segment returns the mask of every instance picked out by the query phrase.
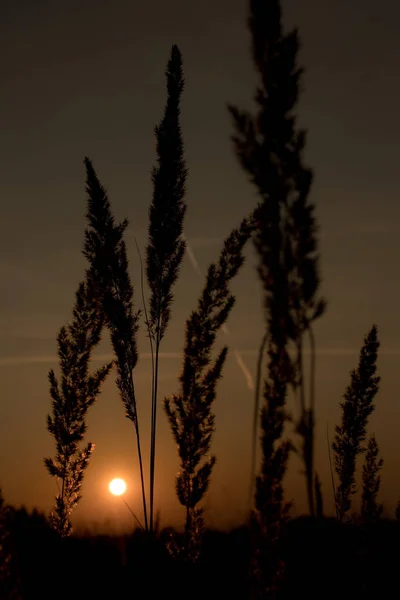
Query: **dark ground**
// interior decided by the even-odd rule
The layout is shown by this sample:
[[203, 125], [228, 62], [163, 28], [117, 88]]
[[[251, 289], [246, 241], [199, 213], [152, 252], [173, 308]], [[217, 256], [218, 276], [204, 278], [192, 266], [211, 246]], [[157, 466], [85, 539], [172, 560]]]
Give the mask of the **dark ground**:
[[[213, 599], [249, 598], [248, 573], [252, 539], [246, 526], [228, 532], [206, 531], [200, 563], [193, 568], [174, 561], [165, 548], [165, 534], [161, 533], [158, 539], [150, 542], [139, 530], [131, 536], [120, 537], [102, 536], [71, 538], [60, 541], [47, 524], [45, 518], [37, 513], [29, 514], [22, 509], [14, 512], [12, 530], [8, 543], [13, 550], [13, 571], [19, 575], [22, 600], [53, 598], [58, 599], [136, 598]], [[284, 544], [286, 578], [281, 598], [316, 598], [321, 599], [400, 598], [400, 523], [384, 519], [372, 526], [339, 525], [334, 519], [325, 519], [313, 522], [305, 517], [289, 522]], [[2, 600], [7, 597], [4, 589], [0, 594]]]

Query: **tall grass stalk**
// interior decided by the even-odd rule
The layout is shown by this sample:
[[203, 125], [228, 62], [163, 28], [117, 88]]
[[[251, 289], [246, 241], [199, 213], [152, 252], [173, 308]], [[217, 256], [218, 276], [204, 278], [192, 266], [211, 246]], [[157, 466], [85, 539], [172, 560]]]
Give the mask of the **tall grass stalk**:
[[148, 520], [142, 451], [133, 372], [138, 360], [137, 339], [140, 311], [135, 311], [133, 303], [134, 291], [129, 274], [126, 247], [123, 236], [128, 223], [127, 219], [119, 224], [115, 224], [106, 190], [101, 184], [89, 159], [85, 157], [87, 201], [87, 214], [88, 226], [85, 232], [85, 241], [84, 254], [90, 264], [86, 274], [92, 282], [101, 306], [101, 313], [110, 332], [111, 340], [116, 359], [117, 377], [116, 381], [125, 410], [126, 417], [133, 423], [135, 431], [139, 465], [145, 530], [148, 531]]
[[56, 458], [44, 458], [45, 465], [50, 475], [56, 477], [61, 486], [54, 509], [50, 516], [52, 525], [63, 538], [71, 533], [70, 515], [80, 500], [83, 477], [95, 445], [90, 442], [82, 449], [80, 445], [87, 430], [86, 419], [87, 411], [94, 403], [100, 391], [101, 386], [112, 367], [112, 362], [89, 375], [89, 367], [92, 351], [99, 342], [104, 320], [99, 315], [98, 305], [90, 283], [84, 282], [78, 286], [73, 313], [73, 319], [70, 324], [61, 328], [57, 338], [61, 377], [60, 383], [52, 369], [49, 373], [50, 393], [52, 400], [52, 414], [47, 416], [47, 429], [56, 441]]
[[198, 505], [208, 489], [212, 472], [216, 459], [214, 455], [209, 456], [213, 432], [215, 427], [215, 417], [211, 409], [216, 396], [216, 384], [221, 377], [228, 350], [225, 346], [219, 352], [216, 358], [212, 360], [212, 352], [218, 332], [226, 321], [236, 299], [229, 290], [229, 284], [244, 262], [243, 249], [253, 230], [254, 224], [252, 218], [243, 220], [239, 228], [232, 231], [225, 241], [218, 262], [209, 266], [205, 285], [196, 309], [186, 322], [183, 367], [180, 379], [180, 393], [164, 400], [164, 406], [178, 450], [180, 462], [180, 469], [176, 482], [177, 498], [186, 511], [184, 548], [180, 548], [186, 561], [194, 562], [198, 558], [203, 528], [203, 509]]
[[341, 423], [335, 427], [335, 435], [332, 444], [335, 469], [339, 479], [339, 484], [336, 491], [336, 503], [339, 520], [342, 522], [351, 508], [351, 499], [355, 492], [355, 473], [357, 456], [365, 451], [363, 444], [366, 438], [366, 429], [369, 417], [375, 408], [374, 400], [379, 388], [380, 377], [376, 375], [379, 344], [376, 325], [373, 325], [370, 331], [364, 338], [364, 342], [360, 352], [358, 368], [351, 372], [351, 381], [344, 394], [344, 400], [339, 404], [342, 410]]
[[[266, 325], [275, 352], [280, 354], [281, 367], [286, 369], [286, 383], [291, 385], [298, 400], [300, 412], [296, 428], [302, 439], [301, 454], [305, 468], [307, 494], [310, 513], [314, 516], [314, 410], [315, 346], [311, 324], [325, 312], [325, 301], [318, 296], [319, 283], [316, 227], [313, 204], [309, 200], [313, 172], [302, 163], [307, 134], [297, 127], [294, 111], [297, 103], [300, 80], [302, 71], [297, 65], [299, 42], [297, 30], [284, 35], [281, 20], [281, 6], [279, 0], [250, 0], [249, 26], [252, 38], [253, 60], [260, 78], [255, 97], [257, 112], [255, 116], [230, 106], [236, 132], [233, 138], [234, 145], [239, 161], [255, 186], [261, 198], [256, 234], [254, 238], [259, 258], [259, 276], [263, 284]], [[304, 345], [307, 337], [312, 354], [308, 404], [304, 368]]]
[[249, 508], [251, 512], [253, 504], [254, 486], [256, 471], [256, 465], [257, 443], [258, 440], [257, 435], [260, 412], [260, 403], [261, 389], [262, 371], [264, 355], [269, 336], [267, 330], [263, 336], [260, 344], [257, 363], [256, 382], [254, 396], [254, 410], [253, 414], [252, 437], [251, 459], [249, 493]]
[[152, 381], [151, 432], [150, 453], [150, 504], [149, 509], [150, 531], [153, 531], [157, 412], [159, 357], [160, 346], [170, 319], [173, 296], [172, 290], [178, 276], [185, 249], [185, 242], [182, 238], [184, 216], [186, 211], [184, 199], [187, 172], [185, 166], [180, 121], [180, 100], [184, 85], [181, 52], [177, 46], [173, 46], [166, 70], [168, 96], [163, 117], [160, 124], [155, 128], [158, 161], [152, 172], [153, 190], [153, 198], [149, 213], [149, 242], [147, 247], [146, 266], [147, 281], [151, 292], [148, 325], [152, 353], [154, 357]]

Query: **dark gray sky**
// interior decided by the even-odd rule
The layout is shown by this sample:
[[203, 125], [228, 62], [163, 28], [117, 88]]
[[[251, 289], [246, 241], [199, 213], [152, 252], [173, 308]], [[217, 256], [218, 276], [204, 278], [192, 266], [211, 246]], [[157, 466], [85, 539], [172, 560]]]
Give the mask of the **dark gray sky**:
[[[172, 43], [180, 45], [187, 83], [182, 104], [182, 122], [189, 173], [186, 234], [202, 271], [218, 254], [221, 240], [255, 204], [257, 198], [237, 164], [230, 143], [231, 125], [226, 109], [227, 101], [250, 107], [255, 81], [249, 50], [245, 0], [162, 1], [46, 0], [2, 0], [0, 4], [0, 196], [1, 200], [0, 271], [2, 290], [0, 297], [0, 480], [8, 501], [49, 509], [56, 487], [43, 468], [42, 457], [54, 451], [44, 423], [49, 404], [47, 369], [57, 366], [55, 338], [60, 326], [69, 318], [76, 287], [86, 268], [81, 252], [85, 224], [84, 155], [90, 156], [109, 193], [117, 218], [130, 217], [128, 242], [133, 280], [138, 282], [138, 261], [133, 242], [134, 234], [144, 251], [148, 208], [151, 198], [150, 170], [155, 158], [153, 128], [162, 115], [165, 98], [164, 69]], [[309, 129], [307, 159], [315, 171], [313, 198], [317, 205], [321, 232], [322, 273], [329, 311], [318, 327], [318, 468], [322, 474], [327, 508], [332, 506], [325, 432], [327, 419], [332, 429], [350, 369], [356, 366], [362, 338], [374, 321], [378, 324], [382, 347], [379, 362], [382, 383], [372, 424], [385, 459], [381, 497], [390, 511], [400, 495], [397, 473], [399, 405], [400, 323], [398, 316], [400, 289], [397, 275], [400, 252], [400, 223], [398, 165], [400, 84], [398, 75], [400, 6], [396, 1], [288, 0], [283, 3], [287, 26], [298, 25], [303, 45], [300, 60], [306, 69], [299, 112], [301, 124]], [[216, 405], [217, 425], [214, 448], [219, 459], [206, 504], [210, 522], [218, 523], [241, 517], [245, 508], [252, 408], [252, 395], [233, 356], [229, 359]], [[128, 494], [131, 505], [140, 508], [134, 438], [111, 378], [90, 417], [90, 438], [98, 445], [84, 485], [84, 497], [76, 518], [100, 521], [126, 518], [109, 498], [105, 486], [112, 475], [126, 476], [131, 486]], [[259, 286], [254, 271], [255, 257], [250, 250], [248, 264], [234, 285], [239, 298], [229, 323], [229, 345], [239, 351], [253, 374], [262, 326]], [[203, 282], [187, 258], [177, 289], [173, 320], [165, 344], [161, 372], [161, 396], [176, 392], [185, 319], [194, 306]], [[164, 416], [160, 410], [157, 498], [165, 521], [181, 515], [174, 495], [175, 450]], [[299, 462], [294, 457], [288, 479], [288, 496], [294, 497], [298, 512], [306, 506]], [[137, 383], [144, 420], [149, 398], [149, 361], [144, 354], [137, 369]], [[140, 339], [140, 352], [148, 352], [144, 335]], [[106, 340], [101, 352], [110, 352]]]

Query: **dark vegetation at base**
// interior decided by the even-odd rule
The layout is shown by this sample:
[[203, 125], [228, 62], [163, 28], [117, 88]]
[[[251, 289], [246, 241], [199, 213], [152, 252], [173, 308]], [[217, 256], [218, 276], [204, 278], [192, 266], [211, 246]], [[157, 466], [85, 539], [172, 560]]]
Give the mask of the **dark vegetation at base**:
[[[132, 535], [118, 536], [101, 535], [60, 539], [40, 513], [29, 514], [23, 509], [13, 512], [11, 535], [15, 568], [20, 577], [22, 600], [56, 598], [92, 599], [125, 597], [190, 599], [199, 598], [239, 598], [245, 600], [249, 597], [248, 571], [251, 554], [251, 531], [245, 526], [226, 532], [209, 530], [205, 533], [200, 561], [196, 564], [187, 564], [174, 560], [165, 548], [169, 533], [165, 530], [156, 538], [152, 538], [137, 529]], [[400, 523], [383, 519], [368, 526], [338, 523], [335, 519], [314, 520], [304, 517], [289, 521], [282, 543], [282, 551], [286, 564], [286, 575], [279, 598], [381, 598], [396, 597], [400, 588], [398, 573], [400, 554], [399, 540]]]

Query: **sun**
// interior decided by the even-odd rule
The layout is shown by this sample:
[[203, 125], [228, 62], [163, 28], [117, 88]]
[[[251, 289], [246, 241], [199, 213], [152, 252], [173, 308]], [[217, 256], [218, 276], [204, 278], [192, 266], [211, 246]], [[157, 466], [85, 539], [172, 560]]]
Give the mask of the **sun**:
[[126, 484], [124, 480], [119, 478], [117, 478], [112, 480], [109, 484], [109, 490], [113, 495], [118, 496], [119, 496], [125, 493], [126, 489]]

